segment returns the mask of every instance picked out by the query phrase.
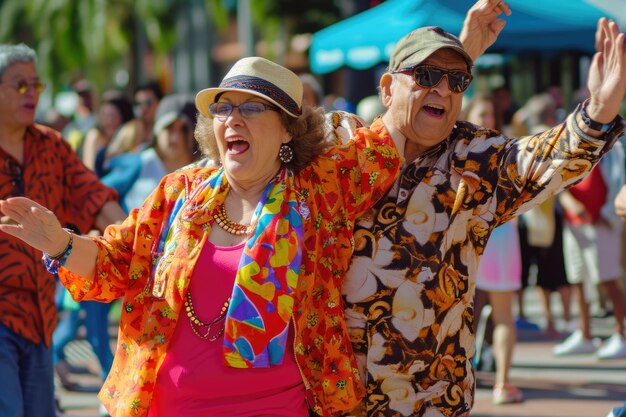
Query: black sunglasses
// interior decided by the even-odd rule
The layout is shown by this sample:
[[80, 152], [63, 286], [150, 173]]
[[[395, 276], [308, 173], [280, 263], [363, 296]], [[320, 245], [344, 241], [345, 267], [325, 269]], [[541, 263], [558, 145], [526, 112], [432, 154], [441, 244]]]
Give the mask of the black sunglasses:
[[468, 88], [474, 77], [468, 72], [457, 70], [448, 70], [433, 66], [423, 65], [419, 65], [412, 68], [396, 71], [397, 72], [412, 72], [415, 82], [420, 86], [426, 88], [431, 88], [437, 86], [441, 81], [444, 76], [446, 76], [450, 90], [455, 93], [462, 93]]
[[4, 165], [4, 170], [8, 175], [12, 177], [11, 182], [13, 189], [11, 192], [12, 197], [20, 196], [24, 196], [24, 184], [22, 168], [18, 163], [11, 159], [6, 159]]

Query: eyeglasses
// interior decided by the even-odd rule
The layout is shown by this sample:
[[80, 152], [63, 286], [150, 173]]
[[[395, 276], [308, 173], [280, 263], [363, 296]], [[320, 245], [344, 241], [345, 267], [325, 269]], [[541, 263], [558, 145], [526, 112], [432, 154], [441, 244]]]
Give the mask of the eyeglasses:
[[231, 114], [236, 107], [243, 118], [250, 119], [258, 117], [267, 110], [280, 111], [278, 107], [259, 102], [251, 101], [249, 102], [245, 102], [239, 105], [235, 105], [225, 102], [212, 103], [209, 107], [209, 111], [211, 115], [221, 121], [226, 120]]
[[11, 192], [12, 197], [20, 196], [24, 196], [24, 185], [22, 168], [18, 163], [11, 159], [6, 159], [4, 165], [4, 169], [7, 174], [12, 177], [11, 182], [13, 189]]
[[38, 81], [29, 82], [25, 80], [21, 80], [16, 82], [10, 81], [1, 81], [0, 83], [9, 85], [16, 89], [17, 92], [22, 95], [26, 94], [28, 90], [32, 87], [36, 93], [41, 93], [45, 89], [46, 85], [42, 82]]
[[468, 72], [456, 70], [446, 70], [438, 67], [423, 65], [419, 65], [415, 67], [395, 72], [413, 72], [413, 78], [418, 85], [425, 88], [431, 88], [437, 86], [441, 81], [444, 76], [446, 76], [450, 90], [455, 93], [462, 93], [468, 88], [474, 77]]

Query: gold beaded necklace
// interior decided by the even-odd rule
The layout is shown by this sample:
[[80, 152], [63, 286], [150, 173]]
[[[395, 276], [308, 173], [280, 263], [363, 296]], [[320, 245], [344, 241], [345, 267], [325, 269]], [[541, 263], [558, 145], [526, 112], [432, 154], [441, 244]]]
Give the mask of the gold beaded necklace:
[[237, 223], [233, 222], [228, 216], [226, 211], [225, 204], [220, 204], [216, 209], [214, 216], [215, 221], [222, 229], [231, 234], [238, 236], [247, 235], [250, 231], [251, 226]]
[[[223, 321], [225, 318], [226, 314], [231, 298], [228, 298], [222, 307], [219, 315], [208, 323], [202, 322], [197, 316], [194, 309], [191, 296], [189, 289], [186, 294], [186, 299], [184, 304], [186, 313], [189, 319], [190, 325], [193, 332], [196, 336], [204, 340], [207, 340], [212, 342], [218, 339], [224, 332], [224, 325], [222, 324], [219, 330], [214, 335], [210, 335], [212, 326]], [[203, 335], [199, 330], [206, 327], [206, 330]]]

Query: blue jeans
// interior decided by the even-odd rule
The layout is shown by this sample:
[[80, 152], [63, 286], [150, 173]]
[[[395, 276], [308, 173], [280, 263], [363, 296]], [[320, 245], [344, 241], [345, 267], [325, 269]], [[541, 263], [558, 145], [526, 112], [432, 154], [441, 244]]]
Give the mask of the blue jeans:
[[86, 314], [84, 323], [86, 328], [86, 337], [99, 361], [102, 370], [101, 377], [104, 382], [112, 366], [113, 360], [113, 354], [111, 348], [111, 340], [108, 331], [108, 317], [110, 309], [110, 304], [93, 301], [81, 301], [81, 308], [84, 309]]
[[[99, 362], [101, 369], [101, 376], [102, 380], [106, 379], [112, 365], [113, 357], [110, 344], [110, 337], [108, 333], [108, 315], [110, 308], [110, 304], [93, 301], [82, 301], [79, 306], [85, 313], [84, 323], [86, 330], [86, 339], [90, 344]], [[65, 312], [67, 316], [62, 316], [57, 327], [54, 332], [53, 337], [54, 363], [65, 359], [63, 349], [70, 342], [75, 339], [76, 334], [79, 324], [79, 310], [71, 310]]]
[[51, 349], [47, 348], [44, 343], [35, 344], [18, 335], [0, 323], [0, 417], [31, 417], [54, 416], [56, 411], [54, 393], [53, 371]]

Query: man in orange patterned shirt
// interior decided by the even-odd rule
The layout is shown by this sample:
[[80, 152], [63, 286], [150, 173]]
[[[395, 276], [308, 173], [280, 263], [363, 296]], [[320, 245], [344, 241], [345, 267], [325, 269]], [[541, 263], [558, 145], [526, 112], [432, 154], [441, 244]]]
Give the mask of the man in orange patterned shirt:
[[[84, 166], [58, 132], [33, 123], [39, 95], [45, 87], [38, 77], [35, 52], [24, 44], [16, 45], [0, 45], [0, 200], [15, 196], [26, 196], [50, 208], [62, 221], [65, 226], [84, 233], [94, 227], [100, 229], [126, 217], [116, 201], [117, 195], [113, 190], [104, 186], [93, 173]], [[42, 253], [8, 234], [0, 234], [0, 376], [0, 415], [32, 417], [51, 416], [55, 414], [51, 337], [57, 322], [57, 313], [54, 302], [55, 280], [47, 271], [41, 259]]]

